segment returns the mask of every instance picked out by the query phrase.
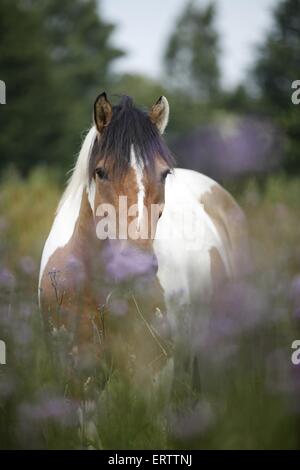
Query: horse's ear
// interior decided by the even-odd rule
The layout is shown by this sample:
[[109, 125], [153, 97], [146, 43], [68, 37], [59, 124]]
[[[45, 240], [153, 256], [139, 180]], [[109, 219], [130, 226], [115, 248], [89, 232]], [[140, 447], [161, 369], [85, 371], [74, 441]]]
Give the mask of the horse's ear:
[[105, 92], [102, 92], [96, 99], [94, 105], [94, 121], [97, 128], [100, 133], [102, 133], [104, 128], [107, 127], [111, 120], [112, 116], [112, 106], [108, 100]]
[[169, 104], [166, 98], [167, 97], [161, 96], [158, 100], [152, 107], [149, 113], [150, 120], [156, 125], [160, 133], [163, 134], [164, 131], [168, 123], [169, 117]]

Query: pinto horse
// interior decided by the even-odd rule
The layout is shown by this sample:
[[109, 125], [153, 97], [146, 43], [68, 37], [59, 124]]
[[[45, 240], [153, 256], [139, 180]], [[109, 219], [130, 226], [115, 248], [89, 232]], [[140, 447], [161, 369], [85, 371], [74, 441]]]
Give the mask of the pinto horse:
[[[248, 256], [248, 240], [245, 218], [241, 209], [230, 195], [217, 183], [203, 174], [184, 169], [174, 168], [172, 155], [162, 137], [169, 119], [169, 103], [162, 95], [148, 113], [135, 107], [131, 98], [124, 96], [118, 105], [112, 106], [104, 92], [96, 100], [94, 106], [94, 124], [86, 136], [67, 187], [58, 207], [53, 224], [42, 254], [39, 285], [40, 303], [47, 328], [56, 332], [61, 328], [71, 332], [72, 353], [80, 360], [85, 357], [93, 358], [92, 363], [99, 361], [108, 343], [110, 352], [121, 350], [119, 365], [125, 367], [124, 357], [135, 355], [144, 366], [166, 362], [171, 354], [170, 337], [182, 355], [185, 371], [191, 371], [194, 367], [192, 354], [188, 354], [194, 319], [198, 317], [198, 324], [203, 334], [214, 295], [225, 281], [239, 276], [244, 272]], [[133, 335], [135, 341], [125, 341]]]

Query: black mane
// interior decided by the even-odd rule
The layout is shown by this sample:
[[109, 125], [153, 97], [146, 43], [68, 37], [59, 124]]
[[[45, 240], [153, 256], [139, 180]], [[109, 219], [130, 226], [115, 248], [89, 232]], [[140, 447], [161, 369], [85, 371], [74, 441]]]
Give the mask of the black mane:
[[89, 165], [89, 175], [92, 179], [99, 158], [104, 161], [104, 164], [108, 162], [112, 165], [114, 176], [121, 177], [125, 174], [130, 164], [131, 150], [133, 144], [137, 162], [144, 165], [146, 171], [153, 172], [155, 159], [159, 156], [164, 161], [171, 167], [173, 167], [174, 161], [170, 151], [161, 136], [155, 124], [152, 123], [147, 113], [134, 106], [131, 98], [127, 96], [123, 96], [118, 105], [113, 106], [113, 112], [111, 121], [107, 127], [105, 127], [100, 139], [96, 139], [91, 155]]

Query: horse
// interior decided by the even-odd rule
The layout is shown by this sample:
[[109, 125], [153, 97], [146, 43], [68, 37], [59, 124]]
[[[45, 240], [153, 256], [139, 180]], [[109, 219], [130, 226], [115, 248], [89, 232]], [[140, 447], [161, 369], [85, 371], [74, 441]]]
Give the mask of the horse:
[[[39, 301], [48, 331], [55, 336], [61, 329], [72, 333], [70, 341], [74, 358], [84, 364], [87, 356], [94, 365], [103, 361], [107, 350], [119, 357], [118, 367], [127, 367], [125, 357], [138, 356], [141, 367], [161, 370], [174, 357], [181, 356], [184, 371], [191, 374], [196, 364], [189, 348], [195, 317], [202, 333], [209, 318], [213, 297], [225, 280], [237, 278], [246, 271], [249, 258], [249, 244], [246, 218], [242, 210], [231, 195], [215, 181], [195, 171], [175, 167], [173, 157], [163, 137], [169, 118], [169, 105], [166, 97], [161, 96], [148, 112], [135, 106], [131, 97], [123, 96], [118, 104], [112, 106], [105, 92], [96, 97], [94, 105], [94, 122], [84, 140], [68, 184], [58, 206], [53, 224], [43, 250], [39, 280]], [[180, 368], [173, 364], [172, 373], [176, 375]], [[131, 335], [135, 340], [125, 342]]]

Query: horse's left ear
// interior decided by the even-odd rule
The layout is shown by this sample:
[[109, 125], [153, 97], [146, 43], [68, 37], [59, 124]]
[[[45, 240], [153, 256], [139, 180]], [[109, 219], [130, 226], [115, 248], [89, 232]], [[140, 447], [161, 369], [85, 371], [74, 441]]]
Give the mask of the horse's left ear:
[[150, 120], [156, 125], [160, 133], [163, 134], [168, 123], [169, 117], [169, 104], [166, 98], [167, 97], [161, 96], [158, 100], [152, 107], [149, 113]]
[[112, 116], [112, 106], [108, 100], [105, 92], [101, 93], [103, 94], [98, 95], [98, 96], [95, 101], [94, 106], [94, 121], [97, 128], [100, 133], [102, 133], [103, 129], [108, 126], [111, 120]]

